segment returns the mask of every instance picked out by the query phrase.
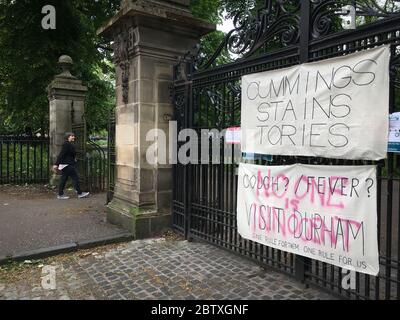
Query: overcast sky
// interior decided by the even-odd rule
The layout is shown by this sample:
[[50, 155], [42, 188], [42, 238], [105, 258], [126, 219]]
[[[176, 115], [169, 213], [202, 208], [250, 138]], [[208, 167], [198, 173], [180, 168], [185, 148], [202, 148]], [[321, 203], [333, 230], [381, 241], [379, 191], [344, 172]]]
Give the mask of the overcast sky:
[[[234, 28], [233, 24], [233, 20], [231, 19], [227, 20], [226, 20], [221, 24], [217, 25], [217, 30], [223, 31], [223, 32], [227, 33], [233, 29]], [[225, 14], [222, 15], [225, 16]]]

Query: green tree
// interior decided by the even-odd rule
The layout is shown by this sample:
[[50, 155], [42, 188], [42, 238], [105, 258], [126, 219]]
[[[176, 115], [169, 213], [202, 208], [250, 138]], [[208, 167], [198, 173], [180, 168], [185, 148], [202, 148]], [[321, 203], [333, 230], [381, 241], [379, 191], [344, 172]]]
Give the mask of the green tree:
[[[192, 0], [190, 3], [190, 7], [191, 11], [195, 17], [199, 18], [211, 23], [216, 24], [221, 24], [223, 21], [223, 16], [224, 8], [223, 3], [219, 0]], [[202, 52], [204, 55], [204, 59], [206, 60], [210, 59], [218, 47], [223, 42], [225, 35], [222, 31], [217, 30], [210, 33], [202, 38], [200, 43]], [[216, 62], [218, 65], [230, 62], [231, 58], [225, 49], [218, 57]]]
[[[96, 37], [96, 30], [108, 19], [113, 16], [119, 4], [120, 0], [67, 0], [16, 0], [12, 1], [0, 1], [0, 131], [21, 131], [28, 125], [34, 130], [41, 128], [48, 129], [48, 103], [46, 95], [46, 88], [54, 76], [60, 71], [57, 65], [58, 57], [63, 54], [68, 54], [73, 58], [75, 63], [72, 73], [84, 81], [89, 88], [86, 110], [89, 126], [93, 129], [104, 127], [107, 117], [103, 117], [106, 110], [112, 107], [114, 91], [112, 82], [103, 75], [112, 75], [111, 52], [100, 37]], [[44, 5], [53, 5], [56, 9], [56, 30], [42, 30], [41, 21], [44, 16], [41, 12]]]
[[[45, 88], [59, 71], [57, 64], [59, 56], [63, 54], [70, 55], [74, 61], [73, 74], [82, 80], [89, 90], [86, 105], [86, 116], [89, 129], [93, 131], [105, 128], [109, 110], [114, 106], [115, 97], [114, 88], [114, 67], [112, 61], [112, 50], [106, 40], [96, 35], [96, 30], [115, 14], [119, 7], [120, 0], [0, 0], [0, 132], [19, 132], [28, 126], [35, 130], [48, 128], [48, 103]], [[221, 21], [221, 8], [218, 0], [192, 0], [191, 7], [195, 16], [216, 24]], [[41, 21], [44, 16], [41, 12], [44, 5], [53, 5], [56, 9], [56, 30], [42, 30]], [[211, 55], [224, 37], [223, 32], [215, 32], [202, 39], [205, 55]]]

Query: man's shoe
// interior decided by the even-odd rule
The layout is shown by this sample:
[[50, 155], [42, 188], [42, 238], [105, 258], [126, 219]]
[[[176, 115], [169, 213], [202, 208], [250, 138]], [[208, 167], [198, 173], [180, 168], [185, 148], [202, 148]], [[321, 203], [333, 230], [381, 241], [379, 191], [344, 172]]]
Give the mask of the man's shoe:
[[59, 194], [57, 197], [57, 199], [62, 200], [66, 200], [70, 198], [69, 196], [63, 195], [60, 196]]
[[78, 198], [84, 198], [88, 196], [89, 194], [89, 192], [84, 192], [80, 194], [78, 194]]

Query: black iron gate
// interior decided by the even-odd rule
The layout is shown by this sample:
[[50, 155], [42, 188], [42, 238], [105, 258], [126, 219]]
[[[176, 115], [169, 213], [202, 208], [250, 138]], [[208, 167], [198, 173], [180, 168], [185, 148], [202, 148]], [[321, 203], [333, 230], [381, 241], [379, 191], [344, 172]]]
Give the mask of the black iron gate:
[[[378, 1], [325, 1], [321, 0], [287, 1], [277, 1], [267, 0], [262, 8], [237, 14], [235, 18], [235, 29], [228, 33], [224, 42], [209, 61], [202, 61], [202, 53], [185, 56], [175, 70], [174, 96], [175, 102], [175, 118], [178, 123], [178, 129], [189, 128], [196, 130], [199, 134], [201, 129], [223, 129], [234, 126], [240, 126], [240, 79], [242, 75], [287, 67], [301, 63], [316, 61], [347, 54], [389, 43], [392, 49], [390, 96], [390, 112], [399, 111], [400, 13], [398, 1], [387, 1], [385, 6]], [[358, 299], [400, 299], [400, 259], [400, 221], [399, 217], [400, 205], [400, 158], [398, 154], [388, 153], [386, 161], [377, 162], [367, 161], [348, 161], [336, 159], [278, 156], [268, 165], [277, 165], [298, 163], [347, 165], [358, 164], [378, 164], [378, 236], [380, 259], [380, 273], [377, 277], [356, 273], [356, 289], [346, 290], [342, 288], [342, 269], [316, 260], [307, 259], [244, 239], [238, 235], [236, 222], [237, 164], [225, 164], [224, 157], [236, 157], [235, 150], [226, 151], [222, 140], [220, 146], [221, 164], [174, 164], [173, 210], [173, 226], [187, 237], [206, 241], [253, 259], [262, 264], [269, 265], [294, 276], [305, 283], [316, 285], [347, 298]], [[343, 30], [343, 15], [353, 12], [355, 7], [358, 26], [356, 30]], [[237, 54], [235, 62], [215, 67], [217, 59], [228, 52]], [[266, 164], [265, 160], [259, 159], [255, 163]]]
[[77, 124], [76, 123], [72, 124], [72, 131], [76, 134], [76, 139], [74, 144], [77, 152], [76, 158], [77, 162], [77, 166], [76, 166], [82, 190], [93, 192], [103, 192], [107, 190], [107, 183], [108, 179], [107, 174], [107, 157], [105, 151], [97, 144], [89, 139], [88, 138], [87, 128], [85, 120], [83, 116], [82, 122]]

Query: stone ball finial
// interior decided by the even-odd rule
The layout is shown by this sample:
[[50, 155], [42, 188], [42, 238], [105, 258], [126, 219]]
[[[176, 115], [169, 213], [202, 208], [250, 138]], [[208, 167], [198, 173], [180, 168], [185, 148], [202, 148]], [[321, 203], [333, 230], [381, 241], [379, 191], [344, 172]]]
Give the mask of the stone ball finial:
[[61, 56], [60, 56], [58, 61], [60, 65], [61, 64], [67, 64], [72, 65], [73, 63], [73, 61], [71, 57], [67, 55], [63, 55]]
[[62, 68], [62, 73], [58, 76], [61, 77], [66, 77], [71, 78], [73, 77], [71, 73], [70, 74], [70, 70], [73, 64], [73, 61], [71, 57], [67, 55], [61, 55], [58, 61], [59, 66]]

